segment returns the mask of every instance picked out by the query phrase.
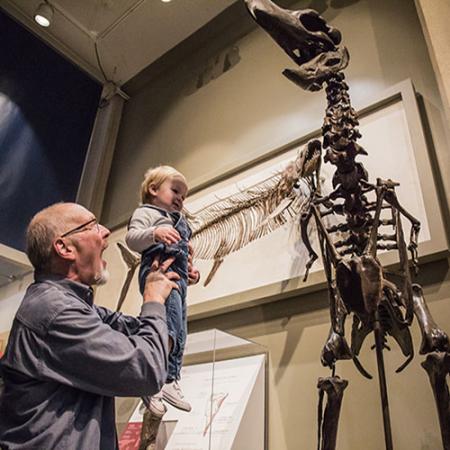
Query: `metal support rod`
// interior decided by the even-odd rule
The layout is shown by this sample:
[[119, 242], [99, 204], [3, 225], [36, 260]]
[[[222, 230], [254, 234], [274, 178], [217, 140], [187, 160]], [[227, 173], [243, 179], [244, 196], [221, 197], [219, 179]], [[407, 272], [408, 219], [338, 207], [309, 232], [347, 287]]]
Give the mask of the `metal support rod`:
[[375, 343], [376, 349], [377, 361], [379, 380], [383, 419], [385, 439], [386, 450], [393, 450], [392, 434], [391, 429], [389, 408], [388, 401], [387, 387], [385, 373], [383, 354], [383, 342], [381, 325], [379, 320], [378, 311], [377, 311], [375, 316], [374, 327]]

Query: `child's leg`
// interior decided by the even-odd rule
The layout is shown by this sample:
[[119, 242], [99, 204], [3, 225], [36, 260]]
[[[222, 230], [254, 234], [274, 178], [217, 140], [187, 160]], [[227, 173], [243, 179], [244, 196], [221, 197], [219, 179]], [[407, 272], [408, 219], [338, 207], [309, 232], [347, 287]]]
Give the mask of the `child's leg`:
[[139, 286], [139, 290], [141, 294], [142, 295], [143, 295], [145, 286], [146, 279], [150, 271], [150, 266], [149, 266], [145, 264], [145, 266], [142, 261], [139, 270], [138, 278]]
[[180, 345], [182, 336], [180, 334], [183, 330], [183, 310], [182, 305], [183, 303], [180, 295], [178, 291], [174, 289], [167, 299], [165, 304], [166, 308], [167, 323], [169, 336], [169, 346], [170, 350], [168, 360], [168, 372], [167, 383], [177, 379], [178, 379], [180, 369], [179, 366], [179, 361]]
[[[174, 352], [177, 351], [178, 334], [179, 324], [182, 319], [182, 312], [179, 307], [181, 300], [177, 290], [174, 289], [166, 300], [165, 306], [166, 308], [166, 314], [169, 336], [168, 377], [167, 375], [166, 383], [160, 392], [147, 399], [147, 403], [146, 405], [153, 414], [161, 418], [165, 413], [167, 409], [162, 400], [165, 398], [164, 392], [164, 388], [170, 385], [176, 378], [178, 371], [177, 358]], [[176, 391], [174, 396], [172, 393], [173, 400], [170, 403], [185, 410], [190, 409], [190, 405], [183, 403], [180, 397]]]
[[146, 250], [141, 256], [141, 263], [139, 269], [138, 278], [139, 284], [139, 288], [141, 295], [143, 295], [145, 287], [147, 277], [151, 270], [151, 267], [156, 257], [160, 258], [163, 256], [162, 252], [164, 248], [164, 244], [157, 244]]
[[187, 312], [186, 299], [185, 297], [181, 299], [182, 305], [181, 304], [182, 312], [182, 322], [179, 333], [178, 345], [178, 351], [176, 356], [177, 360], [177, 378], [175, 379], [180, 379], [180, 376], [182, 367], [184, 351], [187, 337]]
[[167, 321], [170, 335], [173, 341], [173, 347], [169, 354], [169, 362], [168, 379], [162, 390], [163, 399], [175, 407], [185, 411], [191, 411], [191, 405], [185, 400], [184, 395], [180, 388], [177, 381], [180, 377], [183, 356], [186, 339], [186, 304], [182, 294], [186, 292], [181, 285], [179, 291], [174, 290], [170, 296], [166, 303]]

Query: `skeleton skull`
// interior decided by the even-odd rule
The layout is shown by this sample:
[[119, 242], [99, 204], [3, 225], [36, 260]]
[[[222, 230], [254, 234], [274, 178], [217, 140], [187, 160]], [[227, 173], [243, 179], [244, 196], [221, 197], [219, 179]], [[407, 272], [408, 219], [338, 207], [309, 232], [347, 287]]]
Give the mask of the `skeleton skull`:
[[341, 41], [341, 35], [338, 30], [328, 25], [325, 21], [316, 11], [309, 9], [294, 11], [282, 9], [269, 0], [245, 0], [248, 10], [258, 24], [265, 29], [299, 67], [297, 70], [287, 69], [282, 73], [289, 79], [305, 89], [312, 90], [317, 90], [321, 88], [323, 82], [333, 74], [344, 69], [348, 64], [349, 56], [345, 47], [339, 45]]

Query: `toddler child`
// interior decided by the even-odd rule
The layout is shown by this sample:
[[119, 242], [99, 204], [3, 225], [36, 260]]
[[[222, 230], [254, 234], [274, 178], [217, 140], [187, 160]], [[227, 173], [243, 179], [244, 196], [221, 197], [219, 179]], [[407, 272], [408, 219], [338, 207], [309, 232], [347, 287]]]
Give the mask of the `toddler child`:
[[162, 416], [166, 411], [166, 406], [162, 403], [163, 399], [177, 408], [187, 411], [191, 410], [190, 404], [186, 401], [178, 383], [180, 374], [187, 332], [186, 309], [186, 297], [187, 285], [199, 282], [199, 272], [191, 263], [189, 240], [191, 236], [191, 231], [187, 222], [181, 211], [188, 191], [186, 179], [181, 173], [169, 166], [161, 166], [147, 170], [141, 188], [141, 205], [134, 212], [130, 220], [126, 237], [126, 242], [129, 248], [140, 253], [142, 257], [139, 273], [139, 288], [143, 295], [146, 278], [156, 257], [160, 263], [170, 257], [176, 257], [169, 269], [179, 274], [178, 289], [173, 289], [165, 304], [170, 344], [170, 348], [168, 364], [168, 379], [160, 392], [147, 401], [147, 405], [152, 413]]

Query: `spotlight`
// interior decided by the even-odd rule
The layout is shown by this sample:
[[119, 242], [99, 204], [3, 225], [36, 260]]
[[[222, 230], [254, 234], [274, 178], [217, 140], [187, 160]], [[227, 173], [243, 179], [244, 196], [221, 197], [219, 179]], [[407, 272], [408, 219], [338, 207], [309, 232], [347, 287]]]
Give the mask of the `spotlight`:
[[41, 3], [37, 9], [34, 16], [34, 20], [41, 26], [44, 27], [48, 27], [50, 26], [53, 15], [53, 9], [50, 4], [49, 5], [46, 1], [45, 3]]

